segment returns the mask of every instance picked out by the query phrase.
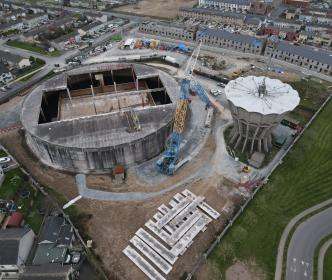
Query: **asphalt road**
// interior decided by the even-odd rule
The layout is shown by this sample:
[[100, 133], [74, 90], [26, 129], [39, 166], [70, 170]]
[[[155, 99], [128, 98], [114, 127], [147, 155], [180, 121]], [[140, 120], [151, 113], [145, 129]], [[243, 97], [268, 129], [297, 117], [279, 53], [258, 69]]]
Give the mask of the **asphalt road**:
[[331, 207], [315, 215], [304, 222], [298, 226], [292, 237], [291, 241], [289, 245], [287, 257], [287, 261], [286, 280], [300, 280], [313, 279], [313, 262], [314, 252], [320, 241], [326, 236], [332, 233], [332, 207]]

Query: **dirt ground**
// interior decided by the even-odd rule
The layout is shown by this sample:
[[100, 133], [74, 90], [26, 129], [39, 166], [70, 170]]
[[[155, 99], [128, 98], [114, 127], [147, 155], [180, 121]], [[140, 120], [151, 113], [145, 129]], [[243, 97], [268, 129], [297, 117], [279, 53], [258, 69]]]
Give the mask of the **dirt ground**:
[[131, 13], [135, 14], [161, 18], [165, 18], [169, 19], [177, 16], [178, 10], [180, 7], [184, 7], [191, 8], [196, 4], [197, 4], [197, 0], [190, 0], [186, 1], [182, 0], [142, 0], [135, 4], [131, 4], [112, 9], [112, 11], [118, 11]]
[[[77, 204], [82, 211], [93, 214], [87, 225], [87, 230], [92, 239], [96, 253], [101, 257], [104, 266], [111, 279], [133, 279], [138, 280], [147, 278], [121, 251], [127, 246], [130, 239], [139, 228], [144, 226], [145, 222], [152, 217], [162, 203], [167, 204], [175, 193], [187, 188], [196, 194], [204, 196], [206, 202], [220, 212], [225, 205], [231, 206], [235, 200], [228, 194], [235, 186], [218, 175], [214, 175], [196, 180], [191, 184], [185, 184], [176, 189], [156, 198], [139, 202], [111, 202], [82, 199]], [[43, 165], [31, 154], [24, 141], [23, 131], [16, 131], [0, 135], [0, 141], [19, 162], [42, 184], [50, 187], [63, 194], [69, 199], [78, 195], [73, 174], [56, 171]], [[221, 218], [209, 224], [207, 230], [196, 237], [193, 244], [187, 251], [175, 264], [167, 279], [178, 279], [186, 271], [190, 271], [198, 258], [209, 246], [223, 226], [226, 219], [226, 214], [222, 212]], [[214, 151], [215, 146], [211, 138], [199, 155], [189, 164], [185, 166], [176, 175], [160, 185], [158, 189], [172, 185], [181, 178], [185, 178], [208, 161]], [[111, 184], [110, 178], [103, 176], [88, 176], [88, 182], [93, 184], [97, 188]], [[144, 184], [129, 172], [126, 188], [145, 190]]]

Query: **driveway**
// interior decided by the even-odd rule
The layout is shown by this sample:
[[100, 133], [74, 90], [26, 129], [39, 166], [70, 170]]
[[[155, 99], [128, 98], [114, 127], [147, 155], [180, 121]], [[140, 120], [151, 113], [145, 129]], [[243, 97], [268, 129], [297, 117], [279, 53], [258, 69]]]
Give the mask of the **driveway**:
[[313, 262], [314, 252], [320, 241], [326, 236], [332, 233], [332, 207], [331, 207], [315, 215], [299, 225], [293, 235], [288, 249], [286, 279], [289, 280], [298, 280], [313, 279]]

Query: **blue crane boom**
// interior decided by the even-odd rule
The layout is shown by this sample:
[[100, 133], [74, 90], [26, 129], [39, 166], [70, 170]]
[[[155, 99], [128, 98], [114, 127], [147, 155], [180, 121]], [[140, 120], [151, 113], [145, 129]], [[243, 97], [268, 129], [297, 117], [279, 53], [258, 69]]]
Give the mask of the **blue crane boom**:
[[177, 102], [176, 110], [174, 120], [173, 132], [167, 141], [165, 151], [156, 163], [157, 169], [162, 173], [169, 175], [173, 175], [177, 168], [177, 164], [179, 160], [180, 150], [180, 146], [183, 136], [182, 134], [184, 130], [187, 108], [188, 106], [189, 90], [195, 91], [198, 95], [206, 105], [207, 108], [210, 104], [209, 100], [203, 88], [197, 81], [192, 84], [192, 76], [197, 60], [200, 51], [201, 43], [199, 43], [198, 47], [194, 49], [186, 67], [185, 72], [184, 78], [181, 80], [180, 85], [179, 99]]

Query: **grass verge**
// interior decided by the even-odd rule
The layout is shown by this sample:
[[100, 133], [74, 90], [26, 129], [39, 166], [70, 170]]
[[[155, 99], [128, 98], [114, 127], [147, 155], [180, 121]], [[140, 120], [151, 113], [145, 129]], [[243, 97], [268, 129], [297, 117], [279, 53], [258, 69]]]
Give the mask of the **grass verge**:
[[325, 255], [324, 262], [324, 272], [323, 279], [326, 280], [332, 279], [332, 246], [330, 246]]
[[55, 56], [59, 56], [62, 54], [61, 52], [57, 50], [53, 52], [49, 52], [47, 51], [43, 48], [35, 44], [30, 43], [26, 42], [23, 42], [15, 40], [10, 40], [12, 41], [7, 41], [7, 43], [6, 44], [10, 46], [23, 49], [34, 52], [39, 53], [45, 55], [52, 56], [57, 57]]
[[[321, 240], [315, 249], [314, 255], [313, 266], [313, 279], [316, 280], [318, 279], [318, 262], [319, 252], [321, 248], [324, 244], [327, 241], [332, 238], [332, 234], [328, 235]], [[324, 260], [324, 273], [326, 268], [327, 270], [328, 268], [329, 267], [325, 266], [325, 259], [327, 256], [328, 252], [327, 250]], [[332, 260], [331, 258], [330, 267], [332, 264]], [[332, 279], [331, 276], [330, 278], [326, 278], [326, 279]], [[331, 248], [327, 249], [330, 250]], [[323, 278], [324, 279], [325, 279], [325, 277]]]
[[217, 266], [223, 275], [227, 268], [236, 260], [249, 261], [254, 260], [265, 272], [268, 279], [273, 280], [278, 246], [283, 229], [293, 217], [305, 210], [331, 197], [332, 193], [332, 142], [332, 124], [328, 117], [332, 114], [332, 104], [330, 101], [325, 108], [286, 157], [283, 164], [279, 167], [271, 177], [269, 183], [264, 187], [226, 235], [224, 239], [213, 253], [208, 261]]

